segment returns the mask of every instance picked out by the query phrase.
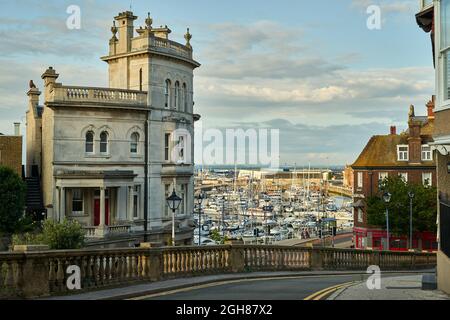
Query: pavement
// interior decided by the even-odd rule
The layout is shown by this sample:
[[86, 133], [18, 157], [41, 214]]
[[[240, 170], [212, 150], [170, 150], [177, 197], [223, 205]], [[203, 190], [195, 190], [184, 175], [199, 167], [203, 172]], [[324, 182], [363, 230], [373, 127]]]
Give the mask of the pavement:
[[340, 289], [331, 295], [327, 300], [364, 300], [443, 300], [450, 300], [450, 296], [440, 291], [422, 291], [422, 275], [407, 275], [409, 276], [381, 277], [381, 288], [378, 290], [369, 290], [367, 284], [364, 282], [360, 282], [351, 286]]
[[[63, 296], [46, 298], [43, 300], [120, 300], [136, 298], [140, 299], [191, 300], [253, 300], [257, 299], [266, 300], [301, 300], [320, 290], [350, 282], [365, 281], [368, 276], [365, 272], [353, 272], [347, 271], [337, 272], [333, 271], [329, 272], [324, 271], [316, 272], [304, 271], [306, 272], [276, 272], [266, 273], [262, 272], [241, 274], [227, 274], [175, 279], [129, 286], [95, 291]], [[400, 273], [392, 273], [395, 275]]]

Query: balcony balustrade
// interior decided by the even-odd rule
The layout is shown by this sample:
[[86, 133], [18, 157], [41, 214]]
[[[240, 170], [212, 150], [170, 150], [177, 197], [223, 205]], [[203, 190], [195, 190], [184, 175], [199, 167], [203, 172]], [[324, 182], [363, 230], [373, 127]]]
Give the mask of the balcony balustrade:
[[55, 85], [52, 92], [53, 96], [52, 102], [75, 102], [94, 103], [99, 104], [103, 103], [112, 104], [118, 104], [134, 105], [140, 107], [145, 107], [147, 104], [147, 93], [140, 91], [116, 89], [83, 87], [69, 86], [61, 86]]

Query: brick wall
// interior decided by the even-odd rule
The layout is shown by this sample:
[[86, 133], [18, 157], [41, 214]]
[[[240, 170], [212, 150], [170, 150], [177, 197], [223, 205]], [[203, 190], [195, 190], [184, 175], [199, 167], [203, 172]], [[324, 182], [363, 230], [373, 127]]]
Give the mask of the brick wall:
[[22, 136], [0, 136], [0, 166], [4, 166], [8, 167], [12, 169], [20, 176], [22, 176]]

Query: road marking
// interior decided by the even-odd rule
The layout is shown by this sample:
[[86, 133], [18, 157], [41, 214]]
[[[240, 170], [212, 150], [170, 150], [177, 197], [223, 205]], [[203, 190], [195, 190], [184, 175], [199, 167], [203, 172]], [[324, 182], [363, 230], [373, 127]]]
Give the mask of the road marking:
[[337, 291], [344, 288], [349, 287], [359, 282], [357, 281], [351, 281], [353, 282], [349, 282], [342, 284], [341, 284], [324, 289], [313, 294], [304, 299], [308, 301], [315, 300], [315, 301], [320, 300], [336, 291]]
[[180, 293], [219, 286], [224, 285], [238, 283], [255, 282], [262, 281], [285, 280], [296, 279], [313, 278], [336, 277], [345, 277], [350, 275], [318, 275], [316, 276], [293, 276], [279, 277], [263, 278], [232, 280], [216, 282], [208, 284], [200, 285], [184, 288], [172, 290], [164, 292], [156, 293], [138, 297], [126, 299], [127, 300], [144, 300], [157, 297], [161, 297], [175, 294]]

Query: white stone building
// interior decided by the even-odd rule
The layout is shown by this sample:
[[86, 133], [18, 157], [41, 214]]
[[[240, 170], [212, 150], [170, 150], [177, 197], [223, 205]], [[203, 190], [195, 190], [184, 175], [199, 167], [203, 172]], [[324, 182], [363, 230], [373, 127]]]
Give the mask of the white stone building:
[[185, 37], [185, 45], [169, 40], [170, 28], [153, 28], [150, 16], [146, 19], [146, 26], [134, 30], [133, 22], [138, 18], [128, 11], [118, 14], [111, 29], [113, 35], [109, 44], [109, 55], [101, 58], [109, 65], [109, 88], [102, 88], [67, 86], [57, 82], [58, 74], [51, 66], [42, 76], [44, 83], [43, 104], [38, 103], [41, 92], [31, 84], [29, 92], [29, 108], [27, 112], [27, 176], [38, 170], [41, 182], [44, 205], [47, 210], [47, 218], [60, 221], [66, 218], [79, 220], [85, 227], [90, 238], [106, 238], [144, 232], [146, 222], [150, 241], [170, 243], [172, 224], [172, 213], [167, 207], [165, 199], [174, 189], [184, 199], [176, 215], [176, 241], [180, 244], [190, 244], [193, 232], [191, 216], [193, 212], [194, 180], [193, 147], [194, 122], [201, 118], [193, 111], [193, 71], [201, 65], [194, 60], [189, 29]]

